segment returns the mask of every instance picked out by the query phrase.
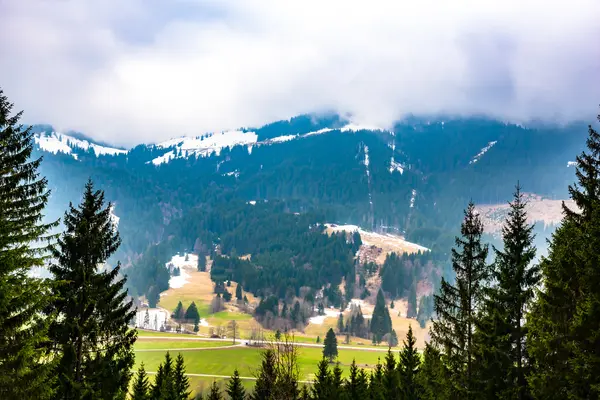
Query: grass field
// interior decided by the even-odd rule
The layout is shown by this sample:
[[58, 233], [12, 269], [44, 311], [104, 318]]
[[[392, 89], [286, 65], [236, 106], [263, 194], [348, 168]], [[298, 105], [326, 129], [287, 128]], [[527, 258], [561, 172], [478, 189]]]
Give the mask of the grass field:
[[206, 341], [194, 340], [182, 340], [160, 339], [149, 340], [147, 339], [138, 339], [135, 344], [134, 348], [135, 350], [158, 349], [170, 349], [193, 348], [217, 348], [231, 345], [231, 342]]

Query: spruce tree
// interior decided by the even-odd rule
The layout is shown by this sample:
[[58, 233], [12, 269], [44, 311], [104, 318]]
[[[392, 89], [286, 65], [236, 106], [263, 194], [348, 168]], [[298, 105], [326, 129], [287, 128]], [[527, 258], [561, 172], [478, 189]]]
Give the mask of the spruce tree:
[[207, 396], [207, 400], [222, 400], [223, 398], [221, 394], [221, 392], [218, 385], [217, 385], [216, 381], [213, 381], [213, 382], [210, 389], [209, 395]]
[[416, 292], [417, 282], [413, 280], [409, 290], [408, 302], [407, 313], [407, 318], [416, 318], [417, 314], [417, 297]]
[[329, 369], [329, 362], [325, 357], [317, 364], [317, 370], [311, 390], [313, 400], [329, 400], [332, 395], [332, 391], [334, 390], [332, 386], [332, 375]]
[[525, 342], [527, 327], [523, 322], [525, 313], [533, 298], [539, 279], [538, 266], [530, 266], [537, 252], [533, 244], [533, 226], [527, 223], [526, 204], [518, 184], [513, 199], [509, 204], [510, 209], [502, 230], [503, 242], [503, 250], [494, 249], [496, 256], [493, 273], [495, 285], [488, 289], [476, 336], [478, 344], [477, 373], [482, 396], [497, 396], [501, 398], [514, 398], [523, 399], [529, 396], [526, 381], [528, 358]]
[[262, 360], [260, 368], [256, 377], [256, 381], [254, 389], [254, 392], [251, 397], [252, 400], [270, 400], [273, 392], [273, 389], [276, 383], [277, 377], [275, 353], [272, 349], [268, 349], [261, 353]]
[[106, 260], [116, 251], [120, 243], [119, 235], [113, 224], [110, 212], [112, 204], [104, 205], [104, 192], [94, 190], [92, 182], [88, 181], [85, 187], [82, 203], [76, 208], [71, 204], [64, 220], [66, 231], [58, 241], [58, 247], [52, 251], [57, 263], [49, 267], [55, 278], [55, 298], [51, 307], [60, 316], [51, 326], [50, 335], [57, 347], [59, 361], [56, 371], [58, 378], [58, 398], [110, 398], [127, 392], [134, 360], [133, 345], [136, 339], [136, 332], [128, 327], [128, 323], [135, 315], [132, 301], [126, 301], [125, 278], [119, 279], [120, 262], [112, 269], [105, 265]]
[[402, 400], [415, 400], [419, 399], [420, 390], [417, 377], [418, 375], [420, 364], [420, 358], [416, 346], [416, 339], [413, 334], [412, 328], [409, 324], [409, 329], [404, 342], [402, 351], [400, 353], [400, 359], [398, 368], [400, 373], [400, 387], [403, 395]]
[[376, 302], [371, 321], [370, 330], [373, 335], [374, 343], [380, 343], [385, 335], [391, 332], [392, 328], [391, 317], [390, 319], [389, 311], [385, 305], [385, 301], [382, 290], [380, 289], [377, 295]]
[[173, 373], [175, 400], [187, 400], [189, 397], [191, 392], [189, 390], [190, 385], [188, 377], [186, 376], [183, 356], [179, 353], [176, 359], [175, 366]]
[[143, 362], [142, 362], [137, 372], [133, 386], [131, 398], [133, 400], [149, 400], [149, 391], [150, 385], [149, 387], [148, 377], [145, 371]]
[[245, 396], [245, 390], [242, 383], [237, 369], [235, 369], [233, 374], [228, 383], [226, 390], [226, 392], [231, 400], [244, 400]]
[[338, 356], [337, 339], [335, 334], [332, 328], [330, 328], [327, 333], [324, 341], [323, 356], [331, 362]]
[[400, 399], [400, 385], [398, 371], [396, 368], [396, 360], [393, 354], [389, 348], [385, 358], [385, 362], [383, 368], [383, 387], [385, 398], [391, 400]]
[[369, 399], [374, 400], [384, 400], [385, 396], [384, 383], [383, 385], [384, 377], [383, 367], [381, 363], [379, 358], [378, 361], [374, 369], [371, 373], [369, 383]]
[[192, 302], [185, 312], [185, 319], [189, 321], [197, 322], [200, 321], [200, 315], [196, 305], [195, 302]]
[[239, 282], [236, 288], [236, 298], [239, 302], [240, 301], [243, 299], [243, 294], [241, 282], [240, 284]]
[[488, 246], [482, 244], [483, 225], [480, 218], [476, 213], [474, 204], [471, 202], [465, 211], [465, 217], [461, 227], [461, 237], [456, 237], [456, 247], [452, 249], [452, 267], [456, 274], [455, 285], [442, 279], [439, 295], [435, 296], [435, 309], [439, 320], [433, 321], [433, 327], [431, 333], [433, 343], [442, 351], [444, 362], [451, 372], [454, 395], [467, 399], [472, 399], [474, 383], [473, 372], [474, 349], [473, 336], [477, 321], [478, 311], [483, 299], [485, 286], [489, 276], [489, 268], [486, 262], [488, 251]]
[[172, 317], [179, 320], [184, 318], [185, 314], [185, 310], [184, 309], [181, 301], [179, 301], [173, 313]]
[[528, 379], [534, 397], [549, 399], [567, 398], [578, 399], [600, 397], [600, 290], [600, 220], [600, 134], [590, 126], [587, 142], [587, 150], [577, 157], [576, 175], [578, 183], [569, 187], [571, 197], [575, 202], [580, 211], [572, 210], [563, 205], [565, 217], [562, 224], [553, 235], [548, 256], [541, 261], [542, 289], [537, 293], [536, 300], [527, 318], [529, 329], [527, 339], [528, 350], [533, 362], [533, 370]]
[[448, 376], [447, 370], [442, 360], [440, 352], [435, 347], [428, 343], [423, 352], [423, 361], [421, 365], [417, 376], [418, 386], [420, 390], [419, 398], [423, 400], [445, 400], [457, 397], [452, 397], [452, 388]]
[[32, 267], [43, 266], [49, 252], [48, 243], [55, 238], [48, 233], [57, 223], [47, 224], [42, 223], [42, 212], [49, 198], [46, 179], [40, 178], [37, 171], [40, 165], [41, 159], [30, 160], [33, 148], [33, 134], [30, 128], [25, 129], [19, 123], [22, 113], [11, 114], [13, 106], [0, 88], [0, 319], [0, 398], [13, 399], [41, 399], [54, 398], [52, 387], [52, 357], [48, 354], [47, 339], [47, 326], [53, 316], [41, 317], [41, 311], [48, 305], [49, 293], [47, 282], [27, 275]]
[[344, 323], [343, 314], [340, 312], [338, 319], [337, 326], [338, 333], [340, 333], [340, 334], [344, 332]]
[[344, 388], [345, 398], [349, 400], [362, 400], [368, 398], [368, 383], [366, 375], [364, 370], [358, 368], [356, 364], [356, 360], [354, 358], [350, 367], [350, 371], [349, 376]]

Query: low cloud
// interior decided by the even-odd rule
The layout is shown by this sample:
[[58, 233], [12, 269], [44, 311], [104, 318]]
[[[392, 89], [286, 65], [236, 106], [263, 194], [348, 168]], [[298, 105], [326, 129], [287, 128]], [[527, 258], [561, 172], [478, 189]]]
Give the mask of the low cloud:
[[343, 1], [175, 0], [171, 2], [134, 0], [29, 0], [0, 3], [0, 85], [18, 109], [24, 109], [26, 122], [46, 122], [64, 129], [80, 130], [96, 138], [124, 145], [162, 140], [171, 137], [262, 124], [303, 113], [330, 110], [352, 114], [357, 122], [386, 126], [407, 113], [481, 113], [516, 122], [537, 119], [562, 122], [577, 119], [592, 120], [600, 102], [600, 23], [600, 3], [595, 0], [506, 2], [476, 1]]

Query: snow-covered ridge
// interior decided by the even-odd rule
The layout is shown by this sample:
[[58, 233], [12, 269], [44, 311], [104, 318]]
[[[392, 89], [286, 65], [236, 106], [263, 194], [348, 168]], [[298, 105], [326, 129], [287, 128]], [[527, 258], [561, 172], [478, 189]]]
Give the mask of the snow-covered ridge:
[[483, 148], [481, 150], [469, 163], [469, 164], [473, 164], [478, 162], [481, 157], [494, 146], [497, 142], [498, 141], [491, 141]]
[[34, 135], [34, 140], [40, 149], [55, 154], [60, 153], [71, 154], [76, 160], [78, 155], [72, 151], [78, 149], [85, 151], [92, 149], [97, 156], [104, 155], [111, 155], [126, 154], [128, 151], [119, 149], [108, 147], [92, 143], [86, 140], [81, 140], [65, 134], [57, 132], [53, 132], [49, 133], [42, 133]]
[[247, 146], [250, 155], [254, 146], [259, 146], [276, 144], [318, 135], [337, 130], [344, 132], [356, 132], [365, 130], [374, 131], [384, 131], [384, 129], [373, 126], [354, 124], [351, 123], [337, 129], [331, 128], [325, 128], [315, 131], [302, 134], [290, 134], [272, 138], [258, 142], [256, 132], [233, 131], [211, 134], [207, 134], [195, 137], [184, 137], [174, 138], [167, 141], [156, 144], [155, 147], [166, 149], [175, 147], [175, 150], [170, 151], [148, 162], [156, 165], [160, 165], [168, 162], [176, 158], [182, 158], [191, 156], [200, 157], [207, 157], [213, 154], [219, 155], [223, 148], [230, 148], [243, 145]]

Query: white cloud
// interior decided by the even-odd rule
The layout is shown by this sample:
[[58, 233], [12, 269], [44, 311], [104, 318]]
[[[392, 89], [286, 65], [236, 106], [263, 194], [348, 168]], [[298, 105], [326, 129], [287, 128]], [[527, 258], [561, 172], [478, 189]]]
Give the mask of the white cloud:
[[600, 5], [596, 0], [548, 1], [377, 1], [295, 1], [223, 0], [219, 1], [181, 0], [166, 3], [158, 1], [29, 0], [0, 3], [0, 86], [30, 122], [44, 122], [85, 132], [96, 138], [120, 144], [162, 140], [179, 135], [257, 125], [303, 113], [328, 109], [352, 113], [359, 123], [387, 126], [405, 113], [470, 113], [481, 112], [512, 120], [538, 118], [564, 120], [594, 117], [600, 97], [600, 27], [597, 23]]

